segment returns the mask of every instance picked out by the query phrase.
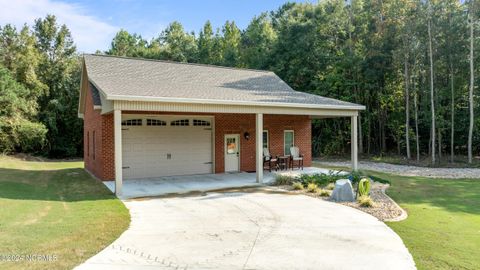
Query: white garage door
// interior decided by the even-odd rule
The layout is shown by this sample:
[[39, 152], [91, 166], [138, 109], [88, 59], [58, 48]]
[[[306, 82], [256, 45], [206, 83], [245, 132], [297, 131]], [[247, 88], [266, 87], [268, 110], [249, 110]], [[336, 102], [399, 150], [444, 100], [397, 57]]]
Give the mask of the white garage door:
[[145, 178], [163, 176], [179, 175], [200, 174], [212, 173], [212, 119], [203, 117], [182, 117], [178, 116], [174, 117], [159, 116], [149, 117], [127, 116], [122, 119], [122, 131], [123, 173], [124, 179]]

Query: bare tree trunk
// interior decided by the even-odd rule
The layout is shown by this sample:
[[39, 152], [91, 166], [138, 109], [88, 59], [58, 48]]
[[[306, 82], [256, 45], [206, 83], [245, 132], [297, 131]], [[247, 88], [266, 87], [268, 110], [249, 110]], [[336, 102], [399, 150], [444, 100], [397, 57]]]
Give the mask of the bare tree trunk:
[[408, 58], [408, 54], [405, 54], [404, 64], [405, 94], [405, 135], [406, 145], [407, 159], [411, 159], [410, 145], [409, 132], [409, 107], [410, 109], [409, 102], [409, 83]]
[[455, 112], [455, 107], [454, 82], [454, 78], [453, 69], [452, 65], [450, 70], [451, 74], [451, 135], [450, 140], [450, 162], [453, 163], [454, 161], [454, 140]]
[[428, 24], [429, 48], [430, 71], [430, 87], [431, 97], [430, 95], [431, 101], [431, 115], [432, 119], [431, 134], [431, 148], [432, 160], [432, 164], [436, 164], [435, 155], [436, 144], [435, 141], [435, 134], [436, 130], [435, 125], [435, 106], [434, 91], [433, 74], [434, 76], [433, 69], [433, 60], [432, 43], [431, 24], [431, 20], [429, 17]]
[[359, 112], [358, 119], [358, 132], [359, 132], [358, 136], [359, 140], [358, 145], [358, 150], [360, 154], [363, 154], [363, 142], [362, 125], [362, 119], [360, 114]]
[[470, 120], [469, 124], [468, 145], [468, 162], [472, 164], [472, 143], [473, 131], [474, 117], [473, 102], [474, 80], [474, 28], [473, 15], [472, 17], [473, 7], [473, 2], [471, 3], [472, 7], [469, 11], [470, 31], [470, 76], [469, 99], [469, 106]]
[[442, 142], [443, 144], [442, 133], [442, 129], [443, 128], [439, 127], [437, 132], [438, 136], [438, 154], [439, 160], [441, 163], [442, 157], [442, 151], [443, 147]]
[[[416, 141], [416, 150], [417, 162], [419, 162], [420, 158], [419, 138], [418, 123], [418, 113], [417, 98], [417, 94], [415, 91], [414, 97], [415, 119], [415, 123]], [[414, 85], [415, 87], [415, 84]]]

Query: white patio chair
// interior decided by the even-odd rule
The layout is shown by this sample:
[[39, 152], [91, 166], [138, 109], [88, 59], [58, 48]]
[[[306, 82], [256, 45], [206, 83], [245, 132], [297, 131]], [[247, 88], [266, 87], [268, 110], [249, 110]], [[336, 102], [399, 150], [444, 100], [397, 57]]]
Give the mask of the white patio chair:
[[303, 154], [300, 154], [299, 148], [295, 146], [294, 146], [290, 148], [291, 158], [291, 167], [293, 170], [294, 166], [295, 162], [296, 162], [299, 169], [301, 168], [303, 171]]

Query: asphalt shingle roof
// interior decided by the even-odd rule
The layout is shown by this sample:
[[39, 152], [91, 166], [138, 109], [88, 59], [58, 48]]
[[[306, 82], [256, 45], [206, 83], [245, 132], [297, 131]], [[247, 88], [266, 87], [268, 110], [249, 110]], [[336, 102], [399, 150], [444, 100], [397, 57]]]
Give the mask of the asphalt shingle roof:
[[210, 100], [230, 102], [279, 103], [298, 104], [318, 106], [359, 107], [355, 109], [363, 109], [363, 106], [330, 98], [295, 91], [275, 74], [269, 71], [264, 71], [175, 62], [97, 55], [84, 55], [87, 72], [89, 80], [107, 95], [107, 99], [115, 99], [121, 96], [141, 97]]

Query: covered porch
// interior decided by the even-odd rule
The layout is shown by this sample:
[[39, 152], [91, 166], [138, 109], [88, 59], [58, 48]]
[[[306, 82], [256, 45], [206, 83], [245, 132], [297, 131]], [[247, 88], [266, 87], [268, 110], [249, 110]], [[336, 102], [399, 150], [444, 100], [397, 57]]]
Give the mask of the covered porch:
[[[268, 125], [272, 129], [271, 118], [282, 119], [282, 114], [276, 112], [272, 114], [257, 113], [253, 114], [212, 114], [210, 121], [212, 127], [204, 130], [213, 130], [211, 139], [212, 143], [206, 147], [213, 162], [202, 162], [211, 169], [201, 172], [194, 170], [187, 174], [189, 162], [182, 166], [181, 176], [170, 176], [131, 174], [125, 179], [125, 172], [131, 169], [130, 164], [132, 160], [125, 162], [125, 138], [126, 132], [131, 132], [131, 126], [123, 126], [125, 122], [125, 115], [129, 115], [130, 109], [126, 114], [121, 110], [114, 110], [113, 116], [115, 176], [115, 181], [105, 183], [118, 196], [124, 198], [165, 195], [171, 193], [182, 193], [194, 191], [204, 191], [227, 188], [267, 184], [271, 183], [275, 178], [276, 173], [266, 171], [264, 167], [264, 139], [266, 118], [271, 121]], [[293, 122], [307, 121], [310, 133], [311, 119], [319, 118], [346, 117], [351, 118], [351, 170], [358, 170], [357, 147], [357, 125], [358, 111], [316, 110], [307, 114], [296, 112], [283, 117], [293, 116]], [[232, 170], [227, 170], [227, 164], [226, 153], [229, 133], [237, 133], [236, 149], [231, 153], [238, 158], [233, 162], [239, 165]], [[329, 171], [311, 167], [307, 167], [303, 170], [280, 172], [289, 174], [314, 173], [325, 173]], [[308, 160], [311, 160], [311, 138], [309, 133], [304, 141], [309, 141], [303, 147], [303, 152], [308, 154]], [[134, 157], [137, 164], [144, 164], [143, 156], [142, 151], [129, 156]], [[203, 153], [191, 152], [192, 147], [184, 147], [187, 154], [195, 156]], [[197, 141], [199, 133], [188, 132], [182, 134], [189, 134], [194, 137], [189, 139]], [[240, 115], [243, 120], [232, 121], [232, 115]], [[175, 120], [171, 123], [181, 121], [192, 122], [200, 120], [192, 119]], [[141, 123], [153, 119], [132, 119]], [[293, 131], [286, 127], [281, 127], [282, 132]], [[138, 142], [131, 146], [127, 145], [128, 149], [135, 148]], [[148, 150], [153, 149], [153, 144], [147, 144]], [[222, 127], [221, 123], [228, 123], [226, 128]], [[154, 138], [163, 138], [158, 136], [159, 133], [155, 133]], [[176, 114], [177, 117], [186, 118], [181, 114]], [[297, 146], [297, 142], [294, 143], [292, 137], [292, 146]], [[172, 154], [167, 154], [167, 159], [170, 160]], [[277, 142], [270, 147], [278, 147]], [[179, 175], [174, 172], [166, 175]], [[251, 139], [246, 135], [252, 133]], [[173, 138], [171, 134], [165, 138]], [[139, 141], [145, 141], [141, 137]], [[166, 111], [167, 116], [171, 113]], [[283, 136], [282, 140], [286, 140]]]
[[[119, 197], [123, 199], [128, 199], [144, 197], [163, 196], [171, 194], [183, 194], [195, 192], [204, 192], [223, 189], [238, 188], [253, 187], [271, 184], [274, 182], [277, 175], [299, 176], [301, 174], [316, 174], [323, 173], [328, 174], [330, 170], [316, 167], [307, 167], [302, 170], [294, 169], [296, 170], [265, 172], [263, 176], [263, 183], [257, 182], [256, 173], [239, 172], [233, 173], [209, 174], [204, 174], [180, 176], [169, 176], [152, 178], [134, 179], [127, 180], [123, 182], [123, 186], [122, 193]], [[115, 192], [115, 181], [105, 181], [104, 184], [113, 192]]]

